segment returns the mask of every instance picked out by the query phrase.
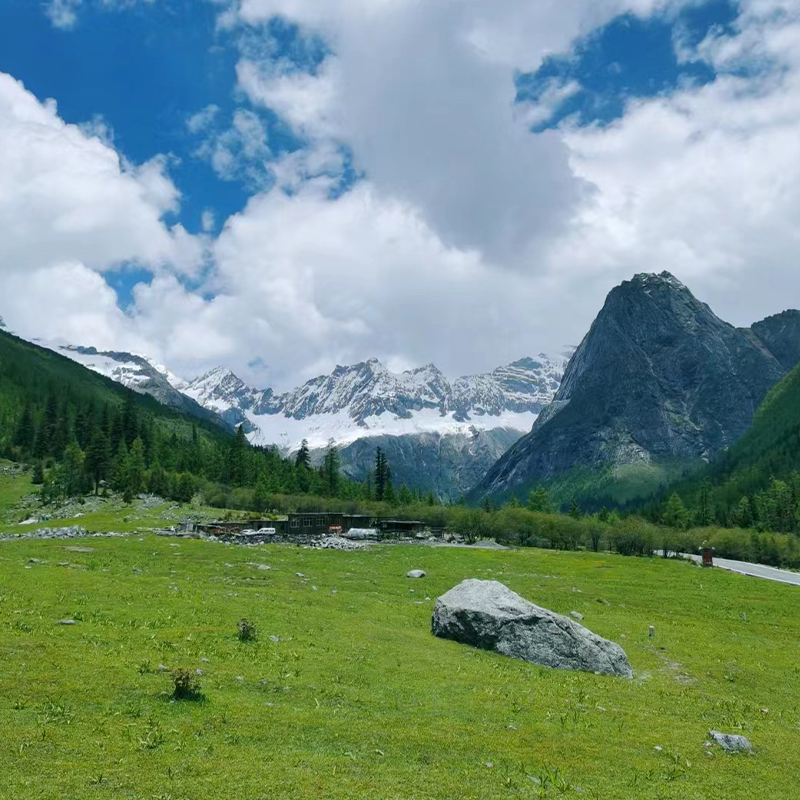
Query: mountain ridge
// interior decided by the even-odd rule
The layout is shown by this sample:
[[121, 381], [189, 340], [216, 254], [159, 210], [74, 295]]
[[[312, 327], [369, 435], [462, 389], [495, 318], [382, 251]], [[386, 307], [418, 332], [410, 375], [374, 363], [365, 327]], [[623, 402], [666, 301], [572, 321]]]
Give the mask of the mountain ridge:
[[789, 326], [789, 333], [781, 335], [783, 319], [767, 324], [760, 337], [752, 328], [736, 328], [719, 318], [670, 273], [655, 274], [642, 273], [614, 288], [568, 366], [552, 404], [539, 416], [530, 433], [513, 445], [469, 495], [474, 502], [486, 496], [522, 493], [526, 487], [559, 479], [575, 470], [611, 470], [638, 465], [645, 467], [677, 461], [706, 460], [730, 445], [746, 431], [761, 400], [786, 371], [761, 337], [785, 341], [786, 359], [791, 359], [795, 345], [800, 353], [800, 327]]

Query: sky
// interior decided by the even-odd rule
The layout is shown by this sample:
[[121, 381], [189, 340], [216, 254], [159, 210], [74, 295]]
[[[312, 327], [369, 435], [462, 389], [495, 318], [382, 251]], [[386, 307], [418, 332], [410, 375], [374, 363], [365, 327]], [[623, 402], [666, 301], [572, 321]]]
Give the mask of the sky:
[[800, 304], [800, 0], [329, 0], [0, 0], [0, 316], [21, 336], [149, 354], [188, 379], [222, 363], [253, 385], [284, 390], [340, 365], [377, 357], [395, 371], [433, 362], [449, 376], [478, 373], [541, 351], [555, 355], [584, 336], [610, 288], [639, 272], [671, 271], [722, 317], [740, 326]]

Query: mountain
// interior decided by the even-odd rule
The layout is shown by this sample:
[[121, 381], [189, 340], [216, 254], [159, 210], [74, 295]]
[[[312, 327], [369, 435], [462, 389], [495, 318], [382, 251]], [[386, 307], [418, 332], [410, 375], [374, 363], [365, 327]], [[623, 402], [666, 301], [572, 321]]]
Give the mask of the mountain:
[[[570, 361], [552, 404], [542, 412], [532, 430], [501, 457], [471, 494], [472, 501], [491, 495], [522, 494], [535, 484], [551, 484], [559, 497], [608, 493], [612, 500], [631, 499], [623, 493], [651, 491], [674, 468], [709, 458], [731, 445], [749, 428], [756, 408], [800, 351], [800, 330], [796, 312], [787, 312], [748, 329], [737, 329], [720, 319], [673, 276], [665, 272], [659, 275], [640, 274], [612, 290], [589, 332]], [[621, 485], [620, 476], [632, 485], [627, 490]]]
[[[117, 381], [98, 373], [51, 349], [21, 339], [5, 331], [0, 331], [0, 440], [11, 436], [24, 408], [30, 407], [36, 416], [42, 413], [47, 402], [53, 397], [61, 405], [64, 416], [68, 407], [74, 415], [77, 408], [92, 406], [96, 410], [104, 406], [120, 409], [129, 401], [131, 393]], [[146, 393], [132, 395], [132, 401], [139, 412], [167, 437], [174, 432], [184, 439], [191, 440], [194, 428], [202, 440], [228, 443], [231, 431], [225, 432], [210, 420], [200, 420], [178, 409], [165, 406]], [[64, 445], [69, 440], [68, 424], [61, 432], [65, 438]], [[73, 419], [74, 432], [79, 434], [77, 421]]]
[[38, 343], [64, 356], [141, 394], [149, 395], [164, 405], [203, 420], [209, 421], [227, 428], [233, 428], [215, 413], [181, 392], [178, 388], [186, 383], [173, 374], [165, 367], [145, 356], [119, 351], [102, 351], [95, 348], [44, 342]]
[[781, 313], [767, 318], [753, 325], [752, 330], [760, 340], [777, 359], [785, 370], [791, 370], [800, 360], [800, 311], [794, 310], [788, 310]]
[[660, 514], [667, 499], [673, 492], [678, 494], [697, 519], [704, 524], [712, 522], [722, 525], [753, 526], [763, 530], [800, 531], [800, 509], [797, 502], [800, 487], [800, 371], [798, 364], [770, 391], [754, 416], [752, 426], [736, 443], [690, 480], [682, 481], [668, 487], [651, 509]]
[[377, 358], [351, 366], [337, 366], [331, 374], [320, 376], [285, 394], [250, 388], [229, 370], [220, 367], [184, 385], [181, 391], [232, 424], [242, 424], [252, 443], [277, 446], [285, 453], [296, 451], [304, 438], [309, 441], [313, 461], [319, 461], [332, 438], [341, 449], [343, 470], [352, 477], [363, 478], [372, 467], [376, 446], [385, 449], [397, 483], [436, 491], [441, 497], [455, 498], [471, 487], [508, 447], [530, 429], [542, 408], [548, 404], [558, 389], [566, 358], [552, 359], [542, 354], [537, 359], [525, 358], [486, 374], [459, 378], [451, 383], [433, 364], [401, 373], [390, 372]]

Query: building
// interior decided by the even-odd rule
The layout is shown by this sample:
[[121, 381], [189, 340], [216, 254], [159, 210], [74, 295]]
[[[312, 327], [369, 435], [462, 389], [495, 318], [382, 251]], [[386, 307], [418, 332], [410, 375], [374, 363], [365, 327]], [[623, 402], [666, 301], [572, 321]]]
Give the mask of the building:
[[362, 515], [331, 512], [300, 512], [288, 514], [288, 534], [322, 534], [332, 531], [338, 533], [346, 533], [352, 528], [376, 528], [375, 519], [367, 515]]

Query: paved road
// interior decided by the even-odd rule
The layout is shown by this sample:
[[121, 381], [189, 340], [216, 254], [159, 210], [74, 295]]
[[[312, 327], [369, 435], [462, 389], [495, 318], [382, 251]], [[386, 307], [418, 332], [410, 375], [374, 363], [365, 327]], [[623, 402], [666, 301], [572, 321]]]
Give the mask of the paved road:
[[[773, 581], [800, 586], [800, 573], [790, 571], [757, 564], [714, 557], [714, 566], [732, 572]], [[686, 557], [698, 562], [702, 561], [701, 556], [687, 555]]]

